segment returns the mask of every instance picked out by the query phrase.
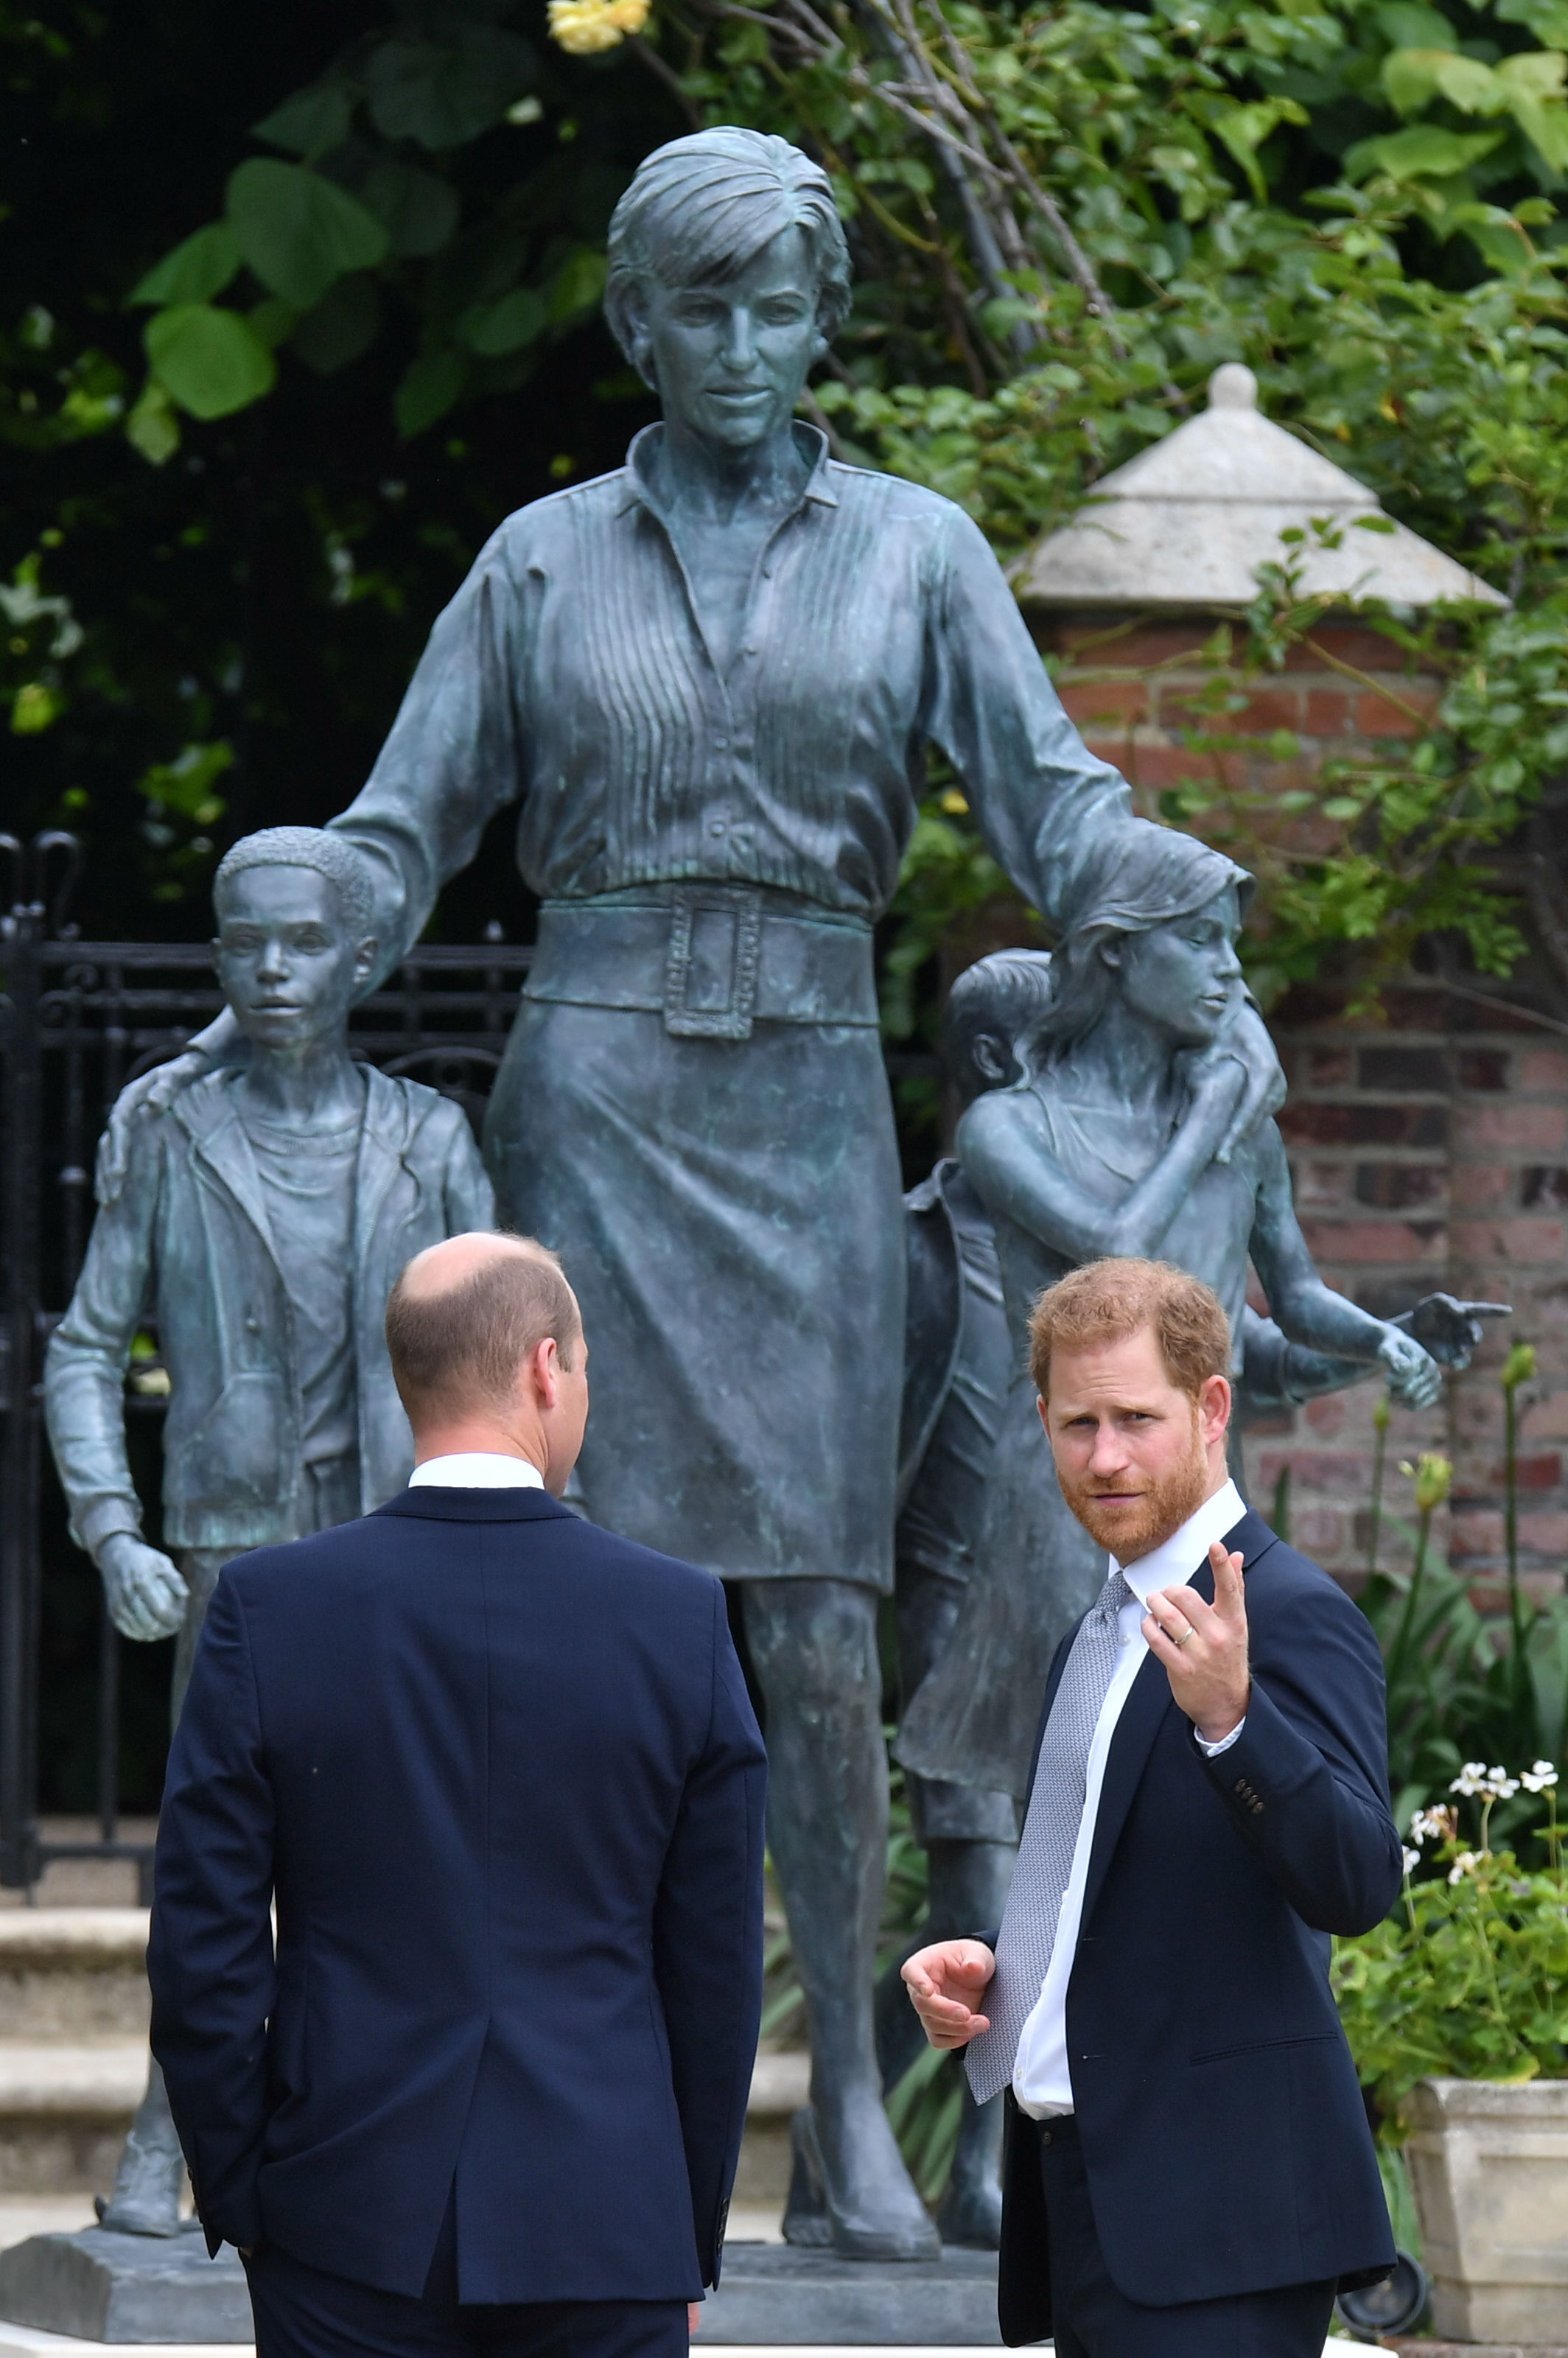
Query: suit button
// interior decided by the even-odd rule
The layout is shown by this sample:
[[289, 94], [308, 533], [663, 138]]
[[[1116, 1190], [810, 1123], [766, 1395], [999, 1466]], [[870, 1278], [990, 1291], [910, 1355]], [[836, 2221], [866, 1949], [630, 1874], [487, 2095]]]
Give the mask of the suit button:
[[1042, 2126], [1039, 2132], [1040, 2142], [1044, 2147], [1050, 2146], [1053, 2140], [1051, 2129]]
[[1233, 1786], [1233, 1790], [1238, 1795], [1244, 1795], [1247, 1790], [1245, 1779], [1238, 1779]]

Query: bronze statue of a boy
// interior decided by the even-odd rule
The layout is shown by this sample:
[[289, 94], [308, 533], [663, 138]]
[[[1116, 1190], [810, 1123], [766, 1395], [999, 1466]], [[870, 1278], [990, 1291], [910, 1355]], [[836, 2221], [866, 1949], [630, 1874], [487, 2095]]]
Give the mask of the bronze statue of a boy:
[[[215, 1070], [180, 1093], [165, 1113], [137, 1116], [124, 1168], [100, 1174], [99, 1207], [77, 1289], [46, 1355], [45, 1396], [49, 1436], [77, 1539], [97, 1563], [116, 1627], [142, 1641], [178, 1633], [171, 1709], [177, 1716], [206, 1606], [222, 1563], [238, 1552], [356, 1518], [403, 1487], [413, 1465], [411, 1439], [386, 1356], [382, 1322], [393, 1280], [410, 1256], [449, 1234], [494, 1226], [493, 1195], [462, 1109], [428, 1088], [352, 1061], [346, 1043], [347, 1013], [375, 964], [371, 887], [362, 856], [339, 835], [282, 827], [245, 838], [222, 860], [214, 883], [218, 968], [226, 1001], [252, 1051], [245, 1066]], [[163, 1538], [180, 1561], [146, 1543], [125, 1448], [124, 1380], [133, 1337], [145, 1319], [155, 1326], [171, 1386], [164, 1431]], [[182, 2163], [155, 2066], [103, 2220], [133, 2233], [173, 2234]]]

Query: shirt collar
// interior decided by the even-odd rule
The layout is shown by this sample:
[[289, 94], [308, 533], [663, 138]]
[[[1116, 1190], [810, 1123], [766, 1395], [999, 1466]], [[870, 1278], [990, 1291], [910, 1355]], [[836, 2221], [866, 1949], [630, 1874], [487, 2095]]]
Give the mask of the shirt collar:
[[409, 1487], [436, 1487], [471, 1488], [544, 1488], [544, 1478], [540, 1470], [525, 1458], [500, 1453], [478, 1452], [450, 1453], [427, 1459], [416, 1467], [409, 1478]]
[[[661, 421], [641, 429], [629, 447], [624, 472], [624, 490], [616, 513], [624, 514], [635, 506], [643, 505], [667, 527], [667, 514], [651, 482], [651, 464], [666, 431]], [[839, 504], [829, 479], [831, 462], [827, 437], [821, 430], [798, 418], [791, 421], [797, 449], [809, 464], [811, 471], [800, 498], [833, 508]]]
[[1247, 1509], [1233, 1480], [1228, 1479], [1163, 1542], [1129, 1566], [1120, 1566], [1113, 1556], [1108, 1559], [1108, 1574], [1119, 1570], [1130, 1591], [1146, 1606], [1151, 1592], [1172, 1585], [1185, 1585], [1206, 1558], [1208, 1548], [1243, 1519]]

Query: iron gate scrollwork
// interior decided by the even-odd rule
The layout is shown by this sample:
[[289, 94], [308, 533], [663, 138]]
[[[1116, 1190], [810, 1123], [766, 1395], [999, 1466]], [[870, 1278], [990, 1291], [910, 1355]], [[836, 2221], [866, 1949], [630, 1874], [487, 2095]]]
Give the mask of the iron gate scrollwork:
[[[222, 1003], [207, 946], [83, 942], [67, 921], [81, 856], [74, 838], [53, 830], [27, 844], [0, 834], [0, 1886], [29, 1889], [52, 1860], [68, 1857], [135, 1860], [146, 1896], [150, 1846], [121, 1838], [119, 1824], [119, 1637], [101, 1608], [97, 1714], [97, 1839], [79, 1842], [45, 1841], [38, 1826], [38, 1705], [42, 1566], [40, 1531], [45, 1486], [55, 1480], [43, 1437], [41, 1379], [43, 1347], [70, 1300], [91, 1229], [92, 1167], [98, 1136], [122, 1087], [178, 1052]], [[351, 1019], [351, 1047], [388, 1073], [416, 1078], [462, 1104], [476, 1126], [501, 1058], [532, 952], [497, 938], [476, 946], [420, 946]], [[157, 1363], [139, 1362], [127, 1376], [127, 1414], [161, 1416]]]

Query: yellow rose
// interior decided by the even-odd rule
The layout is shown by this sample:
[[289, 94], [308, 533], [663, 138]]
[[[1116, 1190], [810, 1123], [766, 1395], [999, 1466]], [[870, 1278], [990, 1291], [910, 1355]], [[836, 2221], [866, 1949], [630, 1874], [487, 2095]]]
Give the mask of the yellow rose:
[[640, 32], [650, 13], [652, 0], [549, 0], [548, 17], [550, 33], [558, 45], [571, 54], [587, 55], [603, 51], [619, 44], [626, 36]]

